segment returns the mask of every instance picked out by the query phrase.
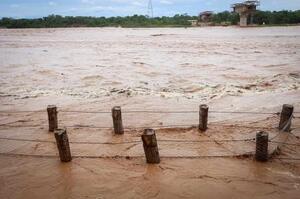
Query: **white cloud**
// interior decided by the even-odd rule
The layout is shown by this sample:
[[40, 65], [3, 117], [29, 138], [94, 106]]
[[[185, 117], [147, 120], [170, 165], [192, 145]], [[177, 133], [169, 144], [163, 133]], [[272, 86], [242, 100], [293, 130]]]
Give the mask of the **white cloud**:
[[131, 4], [134, 6], [145, 6], [145, 4], [143, 2], [139, 1], [133, 1]]
[[172, 5], [174, 3], [168, 0], [160, 0], [160, 3], [163, 4], [168, 5]]
[[58, 4], [55, 2], [51, 1], [47, 3], [49, 4], [48, 5], [52, 6], [56, 6]]

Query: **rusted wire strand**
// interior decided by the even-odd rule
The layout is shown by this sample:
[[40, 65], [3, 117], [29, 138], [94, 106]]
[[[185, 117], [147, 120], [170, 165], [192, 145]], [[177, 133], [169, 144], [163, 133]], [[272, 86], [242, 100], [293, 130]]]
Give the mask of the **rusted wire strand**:
[[1, 114], [12, 114], [27, 113], [40, 113], [44, 112], [44, 113], [47, 111], [43, 110], [29, 111], [23, 110], [25, 111], [0, 111]]
[[109, 111], [72, 111], [62, 110], [58, 110], [58, 113], [79, 113], [94, 114], [111, 114], [111, 112]]
[[211, 113], [215, 113], [230, 114], [248, 114], [263, 115], [278, 115], [281, 113], [277, 112], [276, 113], [272, 112], [259, 112], [243, 111], [208, 111]]
[[242, 128], [257, 129], [267, 129], [271, 130], [275, 129], [274, 127], [260, 126], [249, 126], [245, 125], [229, 124], [222, 124], [212, 123], [208, 125], [215, 126], [229, 127], [236, 128]]
[[[183, 114], [198, 113], [199, 111], [186, 110], [174, 111], [167, 111], [149, 110], [124, 110], [121, 112], [125, 114], [136, 113], [149, 113], [158, 114], [162, 113], [171, 114]], [[217, 111], [211, 110], [210, 113], [230, 114], [248, 114], [267, 115], [279, 115], [279, 112], [273, 113], [275, 112], [261, 112], [241, 111]], [[58, 112], [63, 113], [77, 113], [96, 114], [109, 114], [112, 112], [110, 111], [90, 111], [70, 110], [58, 110]], [[21, 110], [19, 111], [0, 111], [0, 113], [5, 114], [9, 114], [28, 113], [36, 113], [47, 112], [44, 110], [39, 110], [33, 111]]]
[[275, 139], [276, 138], [288, 128], [291, 123], [293, 116], [292, 114], [290, 117], [286, 122], [283, 128], [279, 130], [279, 133], [270, 139], [269, 138], [269, 142]]
[[[122, 110], [122, 113], [126, 114], [127, 113], [167, 113], [165, 114], [171, 113], [175, 113], [173, 114], [179, 113], [177, 114], [184, 113], [199, 113], [199, 111], [186, 110], [174, 111], [167, 111], [149, 110]], [[212, 113], [216, 113], [231, 114], [261, 114], [266, 115], [264, 114], [271, 115], [278, 115], [281, 113], [277, 112], [276, 113], [272, 112], [260, 112], [242, 111], [212, 111], [214, 110], [208, 112]], [[112, 113], [109, 111], [73, 111], [61, 110], [58, 112], [67, 113], [102, 113], [106, 114], [107, 113]]]
[[[187, 143], [199, 143], [218, 142], [243, 142], [252, 141], [256, 139], [254, 138], [249, 138], [245, 139], [228, 139], [210, 140], [185, 140], [159, 139], [156, 141], [160, 142]], [[139, 140], [132, 140], [134, 141], [115, 142], [83, 142], [71, 141], [68, 143], [75, 144], [89, 144], [94, 145], [92, 144], [114, 145], [130, 144], [137, 143], [143, 143]], [[54, 141], [49, 140], [45, 140], [35, 139], [37, 140], [30, 139], [16, 138], [4, 137], [0, 137], [0, 140], [22, 141], [26, 142], [30, 142], [49, 143], [57, 143]]]
[[269, 141], [269, 142], [279, 144], [287, 145], [296, 146], [300, 146], [300, 144], [296, 144], [284, 142], [273, 141]]
[[274, 159], [283, 160], [287, 160], [300, 161], [300, 158], [282, 158], [279, 157], [275, 158], [271, 158]]
[[[193, 159], [212, 158], [231, 158], [238, 157], [251, 156], [253, 152], [251, 151], [252, 152], [247, 152], [243, 154], [231, 155], [216, 155], [188, 156], [160, 156], [160, 158], [173, 159]], [[122, 156], [118, 155], [112, 156], [94, 156], [76, 155], [72, 155], [72, 158], [78, 158], [97, 159], [111, 159], [124, 158], [128, 159], [137, 158], [144, 158], [144, 156], [143, 155], [129, 156]], [[31, 154], [11, 153], [0, 153], [0, 155], [4, 156], [17, 157], [27, 157], [46, 158], [56, 158], [59, 156], [53, 155], [45, 155]]]
[[[187, 124], [181, 124], [179, 125], [150, 125], [146, 126], [128, 127], [124, 127], [124, 129], [131, 130], [137, 129], [154, 128], [170, 128], [179, 127], [194, 128], [198, 126], [198, 124], [191, 124], [193, 125]], [[239, 125], [229, 124], [218, 124], [214, 123], [209, 125], [214, 126], [228, 127], [235, 128], [240, 128], [259, 129], [267, 129], [271, 130], [275, 128], [274, 127], [256, 126]], [[60, 125], [60, 126], [68, 128], [78, 128], [97, 129], [111, 129], [114, 127], [104, 126], [97, 126], [77, 125]], [[12, 125], [2, 124], [1, 127], [19, 128], [26, 127], [47, 127], [47, 125]]]

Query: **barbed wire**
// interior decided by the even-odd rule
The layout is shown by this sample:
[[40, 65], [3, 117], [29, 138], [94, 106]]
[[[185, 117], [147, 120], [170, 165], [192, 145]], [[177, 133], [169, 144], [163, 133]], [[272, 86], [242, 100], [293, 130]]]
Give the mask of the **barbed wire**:
[[[182, 127], [192, 128], [198, 125], [181, 124], [183, 125], [151, 125], [147, 126], [125, 127], [123, 128], [126, 130], [142, 129], [149, 128], [165, 128]], [[111, 126], [98, 126], [80, 125], [60, 125], [61, 127], [72, 128], [79, 128], [96, 129], [113, 129], [113, 127]], [[46, 125], [11, 125], [1, 124], [0, 126], [14, 128], [31, 127], [49, 127]]]
[[282, 128], [280, 129], [279, 130], [278, 134], [273, 137], [274, 138], [269, 139], [269, 143], [270, 142], [276, 138], [282, 133], [287, 130], [287, 129], [291, 124], [293, 116], [292, 114], [290, 117], [286, 122]]
[[[165, 159], [196, 159], [215, 158], [232, 158], [237, 157], [235, 158], [246, 157], [252, 157], [255, 152], [256, 151], [252, 151], [248, 152], [243, 153], [245, 154], [231, 155], [212, 155], [192, 156], [160, 156], [160, 158]], [[94, 156], [76, 155], [72, 155], [73, 160], [74, 159], [78, 158], [78, 159], [82, 158], [83, 159], [127, 159], [144, 158], [144, 156], [143, 155], [129, 156], [123, 156], [119, 155], [111, 156], [103, 156], [105, 155], [99, 156]], [[42, 158], [58, 158], [58, 156], [56, 155], [45, 155], [31, 154], [11, 153], [0, 153], [0, 155], [4, 156], [15, 157], [23, 157]], [[283, 160], [300, 161], [300, 158], [291, 158], [279, 157], [275, 157], [271, 159]]]
[[275, 158], [271, 158], [274, 159], [283, 160], [287, 160], [300, 161], [300, 158], [286, 158], [282, 157], [284, 158], [277, 157]]
[[[213, 158], [226, 158], [243, 157], [252, 156], [254, 152], [252, 151], [250, 152], [245, 152], [244, 154], [230, 155], [208, 155], [188, 156], [167, 156], [161, 155], [160, 158], [171, 159], [194, 159]], [[124, 159], [142, 158], [146, 157], [142, 155], [128, 156], [121, 155], [107, 156], [103, 155], [98, 156], [80, 155], [72, 155], [72, 159], [79, 158], [98, 159], [119, 159], [117, 158]], [[0, 153], [0, 155], [4, 156], [21, 157], [27, 157], [46, 158], [56, 158], [59, 156], [55, 155], [46, 155], [32, 154], [12, 153]]]
[[12, 114], [27, 113], [45, 113], [46, 111], [45, 110], [41, 110], [31, 111], [23, 110], [25, 111], [0, 111], [1, 114]]
[[97, 113], [102, 114], [111, 114], [111, 112], [109, 111], [72, 111], [62, 110], [58, 110], [58, 113], [84, 113], [91, 114], [89, 113], [94, 114], [99, 114]]
[[38, 126], [38, 128], [42, 127], [46, 127], [46, 125], [13, 125], [1, 124], [0, 126], [2, 127], [17, 128], [24, 128], [22, 127], [29, 128], [37, 128]]
[[266, 115], [277, 115], [281, 114], [278, 112], [274, 112], [276, 113], [272, 112], [259, 112], [243, 111], [208, 111], [211, 113], [219, 113], [234, 114], [251, 114]]
[[[255, 138], [248, 138], [246, 139], [226, 139], [214, 140], [216, 139], [208, 140], [174, 140], [166, 139], [156, 140], [159, 142], [192, 143], [198, 143], [213, 142], [219, 144], [223, 147], [220, 143], [227, 142], [240, 142], [255, 141]], [[184, 127], [193, 128], [198, 126], [198, 124], [181, 124], [179, 125], [155, 125], [132, 127], [126, 127], [123, 129], [142, 129], [151, 127], [152, 128], [163, 128]], [[141, 144], [141, 141], [135, 140], [134, 141], [114, 142], [83, 142], [71, 141], [70, 144], [97, 144], [112, 145], [135, 144]], [[274, 129], [274, 127], [241, 125], [233, 124], [221, 124], [211, 123], [210, 126], [218, 126], [235, 128], [266, 129]], [[161, 156], [164, 158], [194, 158], [217, 157], [234, 157], [243, 156], [246, 154], [237, 154], [229, 150], [233, 155], [220, 155], [208, 156], [210, 155], [202, 156]], [[186, 113], [198, 113], [198, 111], [155, 111], [147, 110], [141, 111], [137, 110], [129, 111], [126, 110], [121, 113]], [[285, 145], [300, 146], [299, 144], [289, 143], [285, 142], [273, 141], [276, 137], [280, 135], [291, 123], [292, 118], [296, 117], [292, 115], [286, 123], [284, 127], [279, 131], [280, 132], [268, 141], [270, 142]], [[280, 115], [280, 113], [261, 112], [229, 111], [210, 111], [210, 113], [240, 114], [265, 114]], [[61, 125], [68, 128], [83, 128], [106, 129], [113, 129], [113, 126], [101, 126], [79, 125]], [[0, 138], [0, 139], [5, 140], [25, 141], [32, 142], [52, 143], [56, 143], [55, 141], [43, 140], [34, 140], [18, 138]], [[10, 124], [20, 122], [19, 121], [12, 122], [4, 124], [0, 124], [0, 126], [13, 127], [45, 127], [48, 125], [8, 125]], [[67, 113], [101, 113], [105, 114], [112, 113], [109, 111], [72, 111], [62, 110], [58, 112]], [[0, 111], [0, 113], [26, 113], [47, 112], [45, 111], [9, 111], [11, 112]], [[73, 156], [80, 158], [106, 158], [105, 156]], [[108, 158], [120, 157], [122, 156], [113, 156]], [[287, 159], [285, 158], [272, 158], [275, 159]], [[17, 155], [27, 155], [25, 154], [14, 154]], [[125, 158], [130, 157], [128, 156], [124, 156]], [[138, 157], [145, 157], [143, 156], [135, 156]], [[298, 111], [293, 113], [299, 113]], [[13, 153], [8, 155], [14, 155]], [[56, 157], [55, 155], [50, 157]], [[297, 159], [291, 159], [294, 160], [299, 160]]]
[[[242, 142], [253, 141], [256, 139], [254, 138], [247, 138], [245, 139], [228, 139], [208, 140], [183, 140], [163, 139], [157, 139], [157, 142], [166, 142], [185, 143], [199, 143], [218, 142]], [[71, 141], [68, 143], [77, 144], [97, 144], [102, 145], [100, 144], [107, 145], [119, 145], [126, 144], [143, 143], [139, 140], [133, 140], [133, 141], [113, 142], [85, 142]], [[49, 140], [45, 140], [35, 139], [36, 140], [30, 139], [16, 138], [6, 137], [0, 137], [0, 140], [23, 141], [28, 142], [51, 143], [57, 143], [54, 141]]]
[[[187, 114], [192, 113], [199, 113], [199, 111], [188, 110], [172, 111], [167, 111], [149, 110], [122, 110], [122, 113], [126, 114], [133, 113], [150, 113], [157, 114], [155, 113], [178, 114], [183, 113]], [[281, 113], [277, 112], [264, 112], [244, 111], [221, 111], [209, 110], [209, 113], [213, 113], [232, 114], [249, 114], [268, 115], [278, 115]], [[109, 114], [112, 112], [110, 111], [90, 111], [72, 110], [58, 110], [58, 113], [77, 113], [96, 114]], [[25, 110], [22, 110], [18, 111], [0, 111], [0, 113], [5, 114], [9, 114], [28, 113], [37, 113], [48, 112], [45, 110], [41, 110], [31, 111]]]
[[276, 135], [269, 139], [269, 143], [270, 142], [276, 138], [280, 135], [281, 135], [281, 132], [277, 133]]
[[297, 135], [293, 133], [291, 132], [293, 131], [288, 132], [293, 136], [299, 139], [300, 137]]
[[285, 142], [274, 141], [270, 141], [268, 142], [279, 144], [287, 145], [296, 146], [300, 146], [300, 144], [289, 143]]
[[260, 126], [252, 126], [246, 125], [230, 124], [223, 124], [211, 123], [208, 125], [215, 126], [229, 127], [236, 128], [242, 128], [257, 129], [267, 129], [271, 130], [275, 129], [274, 127]]
[[[126, 130], [145, 129], [146, 128], [173, 128], [178, 127], [195, 128], [199, 125], [197, 124], [180, 124], [178, 125], [154, 125], [142, 126], [130, 127], [132, 126], [124, 127], [125, 131]], [[274, 127], [258, 126], [236, 125], [238, 124], [219, 124], [213, 123], [208, 125], [215, 126], [228, 127], [235, 128], [239, 128], [258, 129], [267, 129], [271, 130], [275, 129]], [[113, 129], [113, 127], [111, 126], [99, 126], [79, 125], [63, 125], [62, 123], [61, 127], [72, 128], [78, 128], [97, 129]], [[40, 127], [49, 127], [46, 125], [16, 125], [0, 124], [0, 127], [18, 128], [27, 127], [33, 127], [31, 128]]]

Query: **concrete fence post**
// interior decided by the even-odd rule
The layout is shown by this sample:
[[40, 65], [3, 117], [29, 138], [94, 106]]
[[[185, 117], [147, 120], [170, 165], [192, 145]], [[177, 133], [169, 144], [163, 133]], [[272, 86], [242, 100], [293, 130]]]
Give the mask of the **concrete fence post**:
[[255, 158], [258, 162], [259, 161], [263, 162], [268, 160], [268, 141], [269, 143], [268, 137], [268, 133], [261, 131], [256, 134], [256, 149]]
[[72, 160], [70, 148], [69, 143], [68, 137], [66, 129], [56, 129], [54, 132], [55, 137], [59, 153], [60, 159], [63, 162], [68, 162]]
[[121, 108], [120, 106], [116, 106], [112, 108], [112, 114], [113, 122], [114, 130], [115, 134], [124, 134], [123, 124], [122, 121], [122, 117]]
[[292, 120], [291, 118], [293, 114], [294, 108], [292, 105], [284, 104], [282, 108], [282, 110], [280, 116], [279, 129], [284, 131], [287, 132], [290, 130], [291, 124], [291, 120]]
[[204, 131], [208, 130], [207, 129], [208, 115], [208, 111], [209, 107], [207, 105], [203, 104], [201, 106], [200, 104], [199, 115], [199, 130]]
[[54, 130], [58, 128], [57, 112], [57, 107], [54, 105], [48, 105], [47, 109], [48, 115], [49, 130], [50, 132], [54, 132]]
[[152, 129], [145, 129], [141, 137], [143, 142], [143, 146], [146, 158], [147, 163], [154, 164], [160, 163], [160, 158], [159, 154], [157, 141], [155, 131]]

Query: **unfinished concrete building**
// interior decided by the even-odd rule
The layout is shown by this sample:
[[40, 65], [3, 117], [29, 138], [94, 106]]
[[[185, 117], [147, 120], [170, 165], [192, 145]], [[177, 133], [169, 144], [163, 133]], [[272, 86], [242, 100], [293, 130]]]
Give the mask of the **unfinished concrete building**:
[[249, 24], [253, 24], [253, 16], [256, 10], [260, 3], [260, 2], [256, 0], [254, 1], [246, 1], [242, 3], [237, 3], [232, 5], [233, 11], [239, 14], [240, 16], [240, 25], [241, 27], [245, 27], [249, 25]]
[[199, 25], [202, 26], [210, 25], [212, 21], [213, 13], [212, 11], [204, 11], [205, 12], [201, 12], [199, 15]]

